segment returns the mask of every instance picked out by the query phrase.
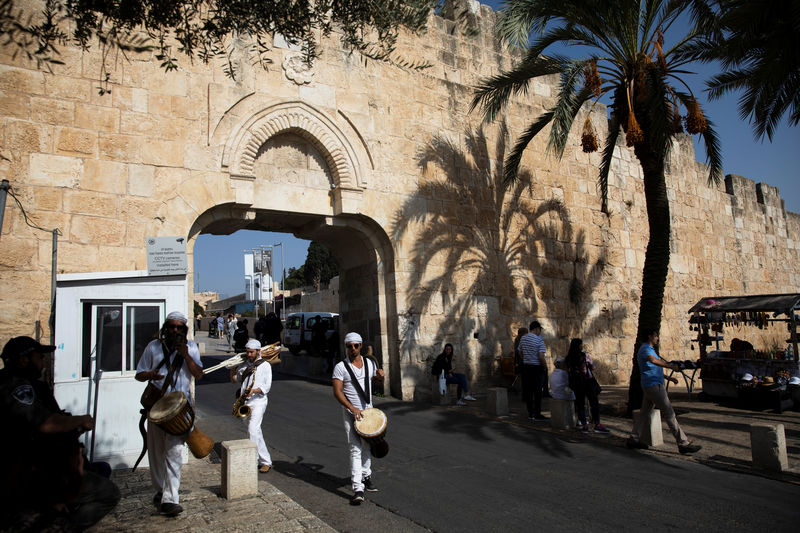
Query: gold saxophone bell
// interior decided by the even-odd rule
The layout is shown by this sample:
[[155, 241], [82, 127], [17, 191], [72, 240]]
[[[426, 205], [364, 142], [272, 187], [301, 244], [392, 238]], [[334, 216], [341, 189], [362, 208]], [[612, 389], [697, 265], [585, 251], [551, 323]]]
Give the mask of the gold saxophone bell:
[[240, 405], [234, 412], [234, 416], [238, 417], [239, 418], [247, 418], [250, 414], [251, 410], [249, 406], [245, 405]]

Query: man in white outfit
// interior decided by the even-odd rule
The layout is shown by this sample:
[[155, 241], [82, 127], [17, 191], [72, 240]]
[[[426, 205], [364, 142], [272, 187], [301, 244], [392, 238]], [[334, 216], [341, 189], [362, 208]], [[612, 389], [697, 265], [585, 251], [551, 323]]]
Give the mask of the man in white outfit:
[[[162, 328], [160, 338], [152, 341], [146, 347], [137, 366], [136, 381], [149, 381], [160, 390], [173, 364], [178, 365], [172, 376], [164, 394], [181, 390], [191, 404], [190, 388], [193, 377], [198, 380], [203, 377], [202, 365], [198, 348], [194, 342], [186, 339], [188, 328], [188, 318], [180, 312], [175, 311], [168, 314]], [[152, 483], [156, 490], [153, 501], [162, 515], [175, 516], [183, 511], [179, 503], [179, 491], [182, 462], [182, 449], [188, 434], [177, 436], [169, 434], [156, 425], [147, 422], [147, 437], [148, 457]]]
[[372, 406], [371, 391], [368, 398], [363, 398], [354, 385], [350, 373], [345, 365], [349, 366], [358, 382], [363, 385], [366, 376], [372, 381], [382, 382], [385, 375], [383, 369], [378, 369], [374, 362], [364, 358], [360, 355], [362, 339], [358, 333], [350, 332], [345, 337], [345, 346], [348, 359], [338, 362], [333, 371], [333, 385], [334, 397], [343, 407], [343, 418], [349, 449], [352, 488], [354, 493], [350, 503], [357, 506], [364, 501], [364, 490], [373, 492], [378, 490], [372, 482], [371, 477], [371, 457], [369, 445], [355, 432], [354, 421], [362, 418], [361, 411]]
[[265, 473], [269, 471], [272, 465], [271, 457], [263, 436], [262, 422], [268, 403], [268, 394], [271, 388], [272, 378], [271, 365], [260, 356], [261, 344], [257, 339], [251, 339], [246, 343], [247, 361], [231, 371], [232, 382], [241, 382], [240, 394], [245, 396], [245, 405], [251, 409], [248, 420], [248, 427], [249, 439], [257, 445], [259, 471]]

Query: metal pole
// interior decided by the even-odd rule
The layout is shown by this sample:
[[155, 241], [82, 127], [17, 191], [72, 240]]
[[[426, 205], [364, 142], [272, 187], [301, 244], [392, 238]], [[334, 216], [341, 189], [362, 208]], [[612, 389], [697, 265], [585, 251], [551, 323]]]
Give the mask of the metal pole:
[[10, 187], [9, 180], [3, 179], [0, 183], [0, 235], [2, 234], [2, 230], [4, 214], [7, 194], [7, 192]]
[[281, 250], [281, 266], [282, 282], [281, 286], [282, 298], [282, 313], [281, 318], [285, 320], [285, 302], [286, 298], [285, 293], [285, 279], [284, 258], [284, 254], [283, 243], [276, 243], [274, 247], [280, 246]]
[[94, 461], [95, 439], [98, 422], [97, 417], [99, 389], [99, 383], [102, 372], [101, 364], [103, 341], [103, 334], [105, 323], [105, 312], [100, 317], [100, 330], [99, 339], [97, 344], [95, 369], [94, 378], [95, 387], [94, 388], [94, 398], [93, 413], [94, 427], [92, 431], [90, 450], [90, 462]]
[[52, 249], [51, 272], [51, 308], [49, 320], [50, 336], [50, 340], [51, 344], [55, 345], [55, 334], [56, 296], [57, 274], [57, 258], [58, 238], [59, 230], [55, 228], [52, 232]]

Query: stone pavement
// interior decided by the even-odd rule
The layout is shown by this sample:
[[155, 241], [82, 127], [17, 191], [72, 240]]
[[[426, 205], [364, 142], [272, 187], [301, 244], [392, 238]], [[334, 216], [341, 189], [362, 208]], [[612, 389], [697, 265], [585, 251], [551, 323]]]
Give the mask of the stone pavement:
[[122, 498], [115, 510], [88, 531], [97, 533], [110, 531], [127, 532], [182, 532], [189, 533], [258, 531], [264, 533], [301, 531], [328, 532], [336, 531], [263, 479], [268, 475], [260, 474], [258, 496], [228, 501], [220, 496], [221, 477], [219, 459], [215, 451], [206, 459], [196, 459], [190, 456], [189, 462], [183, 466], [180, 496], [183, 513], [174, 518], [160, 516], [152, 502], [153, 492], [148, 468], [140, 468], [134, 473], [128, 470], [114, 472], [112, 478], [121, 490]]
[[[699, 401], [697, 389], [690, 397], [685, 386], [670, 385], [669, 395], [679, 422], [690, 440], [702, 446], [702, 450], [692, 456], [681, 456], [666, 424], [662, 422], [663, 428], [664, 444], [647, 451], [631, 451], [631, 453], [652, 453], [697, 462], [713, 467], [761, 476], [792, 483], [800, 484], [800, 410], [786, 410], [779, 414], [769, 410], [748, 410], [730, 404], [713, 401]], [[530, 423], [527, 419], [527, 412], [519, 393], [509, 393], [510, 414], [506, 417], [498, 417], [518, 425], [532, 426], [534, 429], [560, 435], [567, 439], [583, 441], [588, 439], [611, 446], [624, 447], [626, 439], [631, 429], [631, 419], [624, 416], [627, 398], [627, 386], [604, 386], [600, 397], [601, 407], [600, 421], [612, 431], [609, 435], [591, 433], [587, 435], [575, 430], [556, 430], [551, 428], [549, 422]], [[750, 441], [750, 424], [784, 424], [789, 471], [781, 473], [764, 472], [753, 468]], [[466, 407], [444, 407], [448, 409], [465, 409], [479, 416], [491, 417], [484, 410], [484, 395], [476, 394], [478, 401], [468, 403]], [[549, 401], [546, 397], [543, 401], [543, 410], [547, 415]]]

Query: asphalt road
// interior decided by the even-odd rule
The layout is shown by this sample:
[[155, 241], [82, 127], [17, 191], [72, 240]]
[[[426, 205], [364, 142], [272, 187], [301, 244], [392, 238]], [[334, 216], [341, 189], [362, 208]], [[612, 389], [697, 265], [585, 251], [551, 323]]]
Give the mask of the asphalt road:
[[[696, 463], [629, 451], [623, 448], [583, 441], [571, 441], [528, 426], [483, 419], [459, 410], [376, 398], [376, 406], [386, 411], [389, 421], [387, 439], [392, 449], [386, 458], [373, 461], [373, 479], [381, 491], [367, 494], [367, 503], [359, 507], [348, 506], [350, 491], [348, 459], [340, 408], [333, 398], [331, 387], [276, 374], [263, 427], [275, 466], [266, 479], [339, 531], [528, 531], [535, 529], [545, 531], [695, 530], [729, 532], [769, 529], [776, 531], [795, 530], [800, 516], [800, 486], [710, 468]], [[231, 415], [235, 385], [225, 382], [225, 371], [218, 371], [197, 384], [198, 425], [216, 441], [247, 438], [245, 424]]]

